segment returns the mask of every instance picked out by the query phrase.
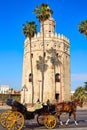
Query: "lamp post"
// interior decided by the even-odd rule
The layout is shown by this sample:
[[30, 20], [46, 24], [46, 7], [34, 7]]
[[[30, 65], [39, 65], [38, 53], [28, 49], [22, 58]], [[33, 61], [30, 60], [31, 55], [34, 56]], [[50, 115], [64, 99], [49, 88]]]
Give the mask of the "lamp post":
[[3, 91], [1, 91], [1, 95], [2, 105], [3, 107]]
[[43, 80], [38, 80], [39, 84], [39, 99], [41, 102], [41, 89], [40, 84], [42, 81]]
[[9, 90], [9, 98], [11, 98], [12, 91], [10, 87]]
[[24, 93], [23, 98], [23, 103], [25, 106], [25, 92], [29, 90], [27, 89], [26, 85], [24, 85], [22, 89], [23, 93]]

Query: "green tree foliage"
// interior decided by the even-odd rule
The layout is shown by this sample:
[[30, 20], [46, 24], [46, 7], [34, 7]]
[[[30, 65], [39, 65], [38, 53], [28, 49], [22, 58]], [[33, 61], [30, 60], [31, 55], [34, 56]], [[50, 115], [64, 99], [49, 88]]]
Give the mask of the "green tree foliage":
[[49, 8], [48, 4], [43, 3], [39, 6], [36, 6], [36, 10], [35, 8], [34, 13], [36, 14], [36, 18], [41, 22], [43, 22], [49, 18], [51, 16], [49, 15], [53, 13], [53, 11]]
[[81, 86], [76, 89], [74, 94], [73, 95], [74, 100], [75, 98], [84, 99], [85, 99], [86, 96], [84, 87]]
[[83, 83], [85, 83], [85, 91], [87, 91], [87, 81]]
[[85, 35], [87, 39], [87, 20], [84, 20], [80, 22], [82, 23], [79, 24], [79, 32]]
[[27, 25], [23, 24], [23, 32], [25, 36], [29, 38], [30, 41], [32, 37], [34, 37], [35, 33], [37, 33], [37, 29], [36, 28], [37, 26], [34, 21], [28, 22], [27, 20], [26, 24]]

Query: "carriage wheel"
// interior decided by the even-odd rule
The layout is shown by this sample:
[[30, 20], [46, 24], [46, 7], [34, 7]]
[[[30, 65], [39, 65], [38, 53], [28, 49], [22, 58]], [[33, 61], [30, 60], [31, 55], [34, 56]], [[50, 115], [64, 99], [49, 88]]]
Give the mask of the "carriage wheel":
[[14, 111], [16, 112], [13, 112], [7, 117], [6, 122], [6, 128], [9, 130], [21, 130], [24, 125], [24, 117], [20, 112]]
[[37, 116], [37, 123], [41, 126], [45, 125], [44, 124], [44, 120], [48, 114], [49, 113], [44, 113], [42, 114]]
[[49, 115], [45, 118], [44, 123], [45, 127], [49, 129], [53, 129], [56, 125], [56, 119], [53, 115]]
[[3, 127], [6, 127], [6, 120], [8, 116], [12, 111], [10, 110], [6, 110], [2, 112], [0, 116], [0, 122]]

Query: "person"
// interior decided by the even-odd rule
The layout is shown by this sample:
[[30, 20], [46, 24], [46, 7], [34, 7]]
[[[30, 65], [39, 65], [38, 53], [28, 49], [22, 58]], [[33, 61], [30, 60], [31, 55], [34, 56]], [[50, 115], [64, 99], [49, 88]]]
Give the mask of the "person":
[[42, 104], [39, 99], [38, 99], [34, 107], [35, 107], [35, 110], [38, 109], [42, 108]]
[[47, 101], [47, 105], [50, 106], [51, 104], [49, 98]]
[[38, 97], [37, 103], [40, 103], [40, 101]]

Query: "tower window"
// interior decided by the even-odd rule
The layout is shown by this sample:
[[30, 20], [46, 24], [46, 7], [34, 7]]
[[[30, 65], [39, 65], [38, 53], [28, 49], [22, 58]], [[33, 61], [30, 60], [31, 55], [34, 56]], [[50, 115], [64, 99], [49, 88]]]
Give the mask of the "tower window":
[[60, 75], [61, 74], [57, 73], [55, 75], [55, 82], [60, 82]]
[[32, 82], [32, 74], [30, 72], [29, 77], [29, 82]]
[[46, 52], [44, 52], [44, 58], [46, 56]]
[[33, 53], [31, 53], [31, 57], [33, 58]]
[[56, 93], [55, 96], [55, 98], [58, 102], [59, 98], [59, 93]]
[[56, 53], [56, 56], [58, 56], [58, 53]]

